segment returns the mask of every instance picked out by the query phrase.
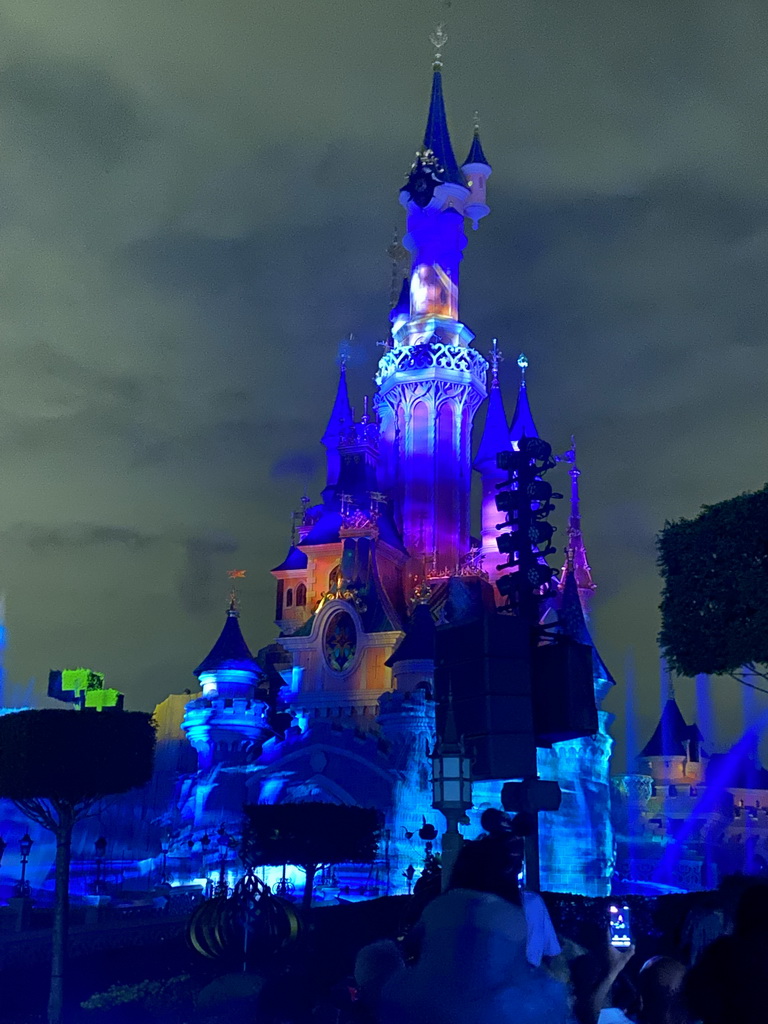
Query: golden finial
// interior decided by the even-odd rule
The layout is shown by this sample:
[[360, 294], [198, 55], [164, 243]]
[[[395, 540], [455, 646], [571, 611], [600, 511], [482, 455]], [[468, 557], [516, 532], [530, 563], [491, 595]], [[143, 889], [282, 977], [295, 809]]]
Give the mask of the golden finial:
[[473, 114], [473, 129], [475, 137], [479, 137], [480, 132], [480, 128], [479, 111], [475, 110]]

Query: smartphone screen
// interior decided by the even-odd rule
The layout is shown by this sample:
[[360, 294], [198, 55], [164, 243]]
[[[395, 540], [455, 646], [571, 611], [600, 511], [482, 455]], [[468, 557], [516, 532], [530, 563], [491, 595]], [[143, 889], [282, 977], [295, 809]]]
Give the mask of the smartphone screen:
[[630, 928], [630, 914], [629, 907], [625, 905], [623, 906], [611, 905], [609, 909], [609, 918], [610, 940], [611, 945], [617, 948], [628, 948], [632, 943]]

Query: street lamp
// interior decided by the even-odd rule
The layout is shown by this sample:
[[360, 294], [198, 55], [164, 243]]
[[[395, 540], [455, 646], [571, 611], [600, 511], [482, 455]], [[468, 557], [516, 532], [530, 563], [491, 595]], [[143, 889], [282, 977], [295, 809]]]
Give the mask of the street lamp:
[[410, 863], [403, 873], [403, 876], [406, 880], [408, 888], [408, 894], [410, 897], [412, 890], [412, 886], [413, 880], [415, 873], [415, 867]]
[[21, 858], [21, 876], [20, 880], [15, 887], [15, 894], [19, 897], [28, 897], [30, 894], [30, 886], [26, 879], [26, 868], [33, 844], [33, 841], [29, 833], [26, 833], [19, 842], [19, 846]]
[[167, 837], [161, 841], [162, 867], [161, 885], [165, 885], [167, 882], [167, 859], [169, 851], [169, 843]]
[[95, 891], [97, 896], [101, 894], [104, 861], [107, 847], [107, 841], [104, 836], [100, 836], [94, 841], [96, 872], [95, 885]]
[[442, 839], [442, 889], [447, 888], [453, 866], [463, 843], [463, 838], [458, 828], [459, 823], [468, 823], [466, 813], [472, 806], [472, 759], [466, 754], [463, 742], [457, 732], [450, 695], [449, 696], [445, 728], [431, 755], [433, 771], [432, 777], [433, 807], [441, 812], [446, 819], [447, 827]]

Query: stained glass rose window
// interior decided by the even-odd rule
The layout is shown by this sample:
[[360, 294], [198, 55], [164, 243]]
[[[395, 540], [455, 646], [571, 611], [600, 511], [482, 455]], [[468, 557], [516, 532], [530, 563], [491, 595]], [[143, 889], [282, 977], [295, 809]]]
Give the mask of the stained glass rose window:
[[335, 671], [341, 672], [348, 668], [356, 653], [356, 627], [350, 614], [343, 609], [334, 613], [328, 621], [325, 632], [324, 649], [325, 657], [329, 667]]

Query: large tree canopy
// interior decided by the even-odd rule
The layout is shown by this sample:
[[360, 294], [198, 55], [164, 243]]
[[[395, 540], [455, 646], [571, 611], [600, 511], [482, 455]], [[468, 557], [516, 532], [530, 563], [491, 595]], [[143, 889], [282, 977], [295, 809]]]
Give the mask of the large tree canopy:
[[139, 712], [51, 709], [21, 711], [0, 717], [0, 796], [16, 800], [43, 798], [68, 801], [74, 804], [122, 792], [147, 783], [152, 775], [155, 734], [149, 715]]
[[661, 604], [662, 622], [660, 644], [671, 668], [683, 675], [734, 673], [745, 666], [768, 665], [768, 490], [768, 484], [761, 491], [743, 494], [711, 506], [705, 506], [697, 517], [666, 524], [658, 539], [659, 566], [664, 585]]
[[301, 867], [307, 875], [304, 897], [305, 906], [311, 902], [313, 878], [317, 868], [321, 864], [362, 863], [372, 862], [376, 854], [381, 826], [381, 815], [374, 809], [317, 802], [246, 806], [241, 855], [247, 867], [290, 864]]

